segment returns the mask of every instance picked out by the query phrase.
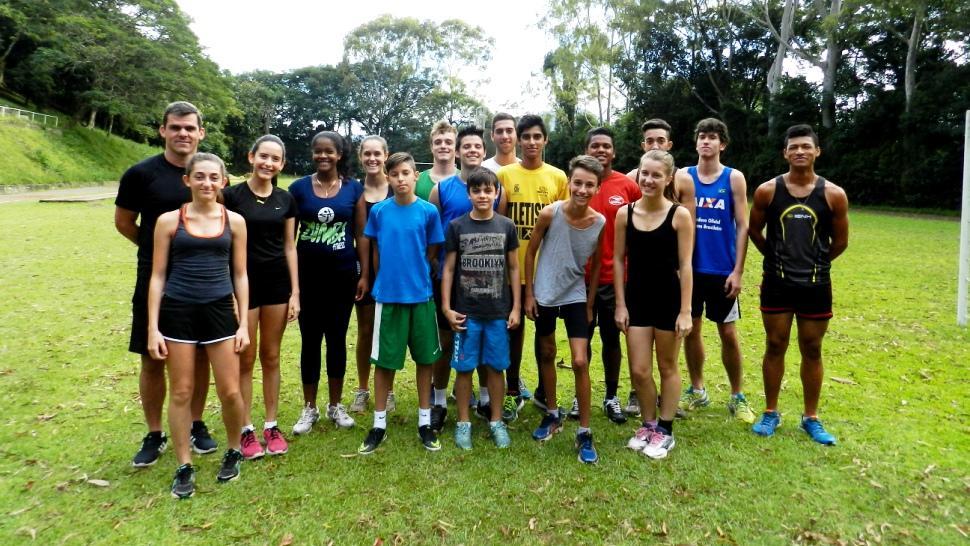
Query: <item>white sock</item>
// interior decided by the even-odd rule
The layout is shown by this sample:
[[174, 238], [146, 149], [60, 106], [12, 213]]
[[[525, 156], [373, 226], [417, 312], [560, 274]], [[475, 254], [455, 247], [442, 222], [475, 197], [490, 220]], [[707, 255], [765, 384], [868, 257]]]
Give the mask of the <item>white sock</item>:
[[584, 433], [591, 433], [591, 428], [579, 426], [577, 429], [577, 433], [576, 431], [577, 436]]
[[433, 388], [433, 405], [438, 406], [445, 406], [447, 402], [447, 394], [446, 389]]
[[418, 427], [430, 425], [431, 412], [431, 408], [419, 408], [418, 413]]
[[246, 434], [244, 433], [249, 432], [254, 431], [254, 427], [251, 423], [242, 427], [241, 433]]
[[277, 421], [268, 421], [264, 422], [264, 430], [267, 430], [278, 426]]
[[485, 405], [489, 404], [490, 400], [490, 396], [487, 387], [480, 386], [479, 391], [479, 398], [480, 404]]
[[560, 417], [560, 413], [558, 408], [549, 411], [549, 415], [550, 414], [556, 418], [558, 419]]
[[493, 427], [497, 426], [501, 421], [501, 418], [500, 420], [494, 421], [490, 421], [490, 425]]
[[387, 426], [387, 419], [386, 421], [387, 411], [374, 411], [374, 422], [373, 427], [386, 430]]

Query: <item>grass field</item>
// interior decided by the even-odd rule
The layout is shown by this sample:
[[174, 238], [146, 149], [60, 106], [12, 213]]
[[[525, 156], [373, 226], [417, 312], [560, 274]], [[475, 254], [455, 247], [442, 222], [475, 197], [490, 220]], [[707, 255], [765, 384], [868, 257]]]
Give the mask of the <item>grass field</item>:
[[[797, 428], [801, 392], [794, 346], [780, 404], [786, 420], [775, 438], [760, 439], [729, 418], [724, 407], [728, 390], [721, 364], [710, 361], [707, 374], [713, 405], [676, 425], [678, 444], [668, 459], [654, 462], [623, 448], [635, 425], [614, 426], [596, 409], [592, 424], [602, 462], [587, 468], [576, 461], [571, 439], [576, 423], [544, 446], [528, 438], [540, 415], [530, 407], [513, 427], [511, 449], [499, 453], [476, 424], [474, 452], [461, 454], [453, 445], [453, 420], [446, 429], [441, 453], [427, 453], [417, 443], [413, 371], [399, 375], [398, 410], [390, 419], [389, 444], [372, 457], [352, 456], [370, 423], [369, 413], [349, 432], [322, 423], [310, 435], [292, 440], [289, 455], [245, 464], [240, 481], [216, 485], [217, 454], [198, 458], [198, 493], [190, 501], [174, 502], [168, 490], [176, 462], [170, 450], [153, 469], [134, 470], [129, 462], [145, 430], [137, 394], [137, 358], [126, 352], [135, 249], [113, 230], [110, 202], [87, 204], [12, 204], [0, 208], [0, 416], [0, 543], [227, 544], [521, 543], [818, 544], [967, 544], [970, 531], [970, 419], [968, 415], [970, 336], [954, 322], [959, 222], [853, 212], [849, 250], [834, 266], [835, 313], [825, 345], [826, 371], [821, 416], [840, 444], [829, 449], [813, 444]], [[761, 257], [749, 256], [740, 328], [749, 398], [761, 408], [760, 358], [763, 340], [756, 299]], [[287, 431], [299, 413], [298, 330], [293, 326], [284, 340], [281, 421]], [[205, 417], [224, 446], [214, 390]], [[593, 361], [594, 401], [602, 400], [602, 369], [598, 357]], [[533, 360], [523, 364], [529, 385], [536, 383]], [[569, 393], [571, 373], [561, 369], [562, 392]], [[348, 373], [347, 392], [355, 385]]]

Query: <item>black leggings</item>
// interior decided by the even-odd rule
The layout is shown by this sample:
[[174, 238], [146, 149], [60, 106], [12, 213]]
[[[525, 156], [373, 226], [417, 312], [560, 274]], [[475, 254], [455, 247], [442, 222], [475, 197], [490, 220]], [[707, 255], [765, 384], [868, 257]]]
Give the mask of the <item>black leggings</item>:
[[344, 378], [347, 358], [346, 337], [356, 290], [357, 275], [355, 270], [335, 271], [322, 268], [304, 267], [300, 261], [300, 294], [301, 310], [298, 319], [301, 335], [301, 357], [300, 362], [302, 382], [305, 386], [319, 384], [321, 369], [321, 343], [326, 339], [326, 369], [328, 378]]

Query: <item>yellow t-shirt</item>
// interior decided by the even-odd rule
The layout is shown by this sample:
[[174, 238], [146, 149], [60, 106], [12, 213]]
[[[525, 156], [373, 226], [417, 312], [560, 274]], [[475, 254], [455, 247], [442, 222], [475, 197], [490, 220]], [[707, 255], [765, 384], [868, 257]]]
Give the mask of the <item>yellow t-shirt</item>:
[[526, 169], [519, 162], [502, 167], [496, 174], [502, 185], [508, 199], [507, 215], [515, 224], [519, 242], [519, 262], [521, 283], [525, 281], [525, 262], [526, 250], [541, 209], [551, 203], [568, 198], [568, 181], [565, 172], [544, 162], [538, 169]]

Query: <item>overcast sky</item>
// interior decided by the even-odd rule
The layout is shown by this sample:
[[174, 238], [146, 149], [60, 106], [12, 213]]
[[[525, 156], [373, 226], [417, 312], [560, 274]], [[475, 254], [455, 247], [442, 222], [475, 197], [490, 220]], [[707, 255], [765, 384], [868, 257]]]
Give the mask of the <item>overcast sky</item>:
[[439, 22], [449, 19], [459, 19], [482, 28], [495, 42], [491, 63], [484, 75], [490, 83], [472, 90], [492, 111], [508, 111], [516, 115], [549, 110], [550, 101], [547, 87], [540, 73], [544, 56], [553, 46], [553, 42], [535, 26], [544, 3], [512, 0], [493, 0], [473, 3], [456, 1], [428, 0], [411, 1], [391, 0], [368, 0], [364, 2], [321, 0], [177, 0], [180, 7], [193, 21], [191, 26], [210, 58], [222, 68], [237, 73], [259, 69], [277, 72], [307, 66], [336, 64], [341, 60], [344, 38], [353, 29], [383, 14]]

